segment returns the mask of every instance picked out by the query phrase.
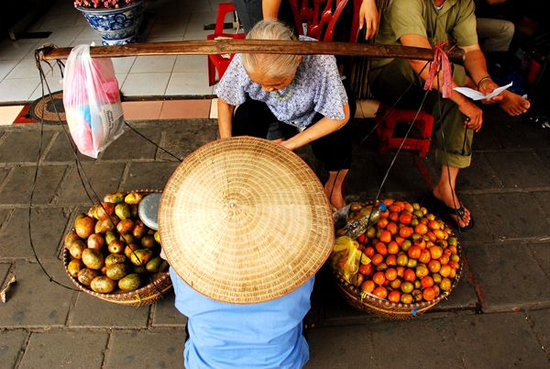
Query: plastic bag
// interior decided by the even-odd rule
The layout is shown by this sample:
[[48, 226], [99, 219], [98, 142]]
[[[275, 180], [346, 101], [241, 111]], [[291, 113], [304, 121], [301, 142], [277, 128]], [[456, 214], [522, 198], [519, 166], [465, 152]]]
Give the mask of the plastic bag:
[[341, 236], [336, 239], [334, 248], [331, 257], [332, 267], [341, 273], [344, 279], [350, 283], [352, 282], [352, 277], [358, 272], [360, 263], [366, 264], [370, 263], [370, 259], [361, 251], [359, 243], [355, 240], [347, 236]]
[[90, 58], [90, 45], [78, 45], [72, 49], [66, 64], [63, 85], [63, 102], [67, 121], [71, 135], [79, 151], [86, 156], [97, 158], [98, 154], [123, 133], [124, 119], [121, 103], [119, 89], [112, 61], [106, 58], [96, 59]]

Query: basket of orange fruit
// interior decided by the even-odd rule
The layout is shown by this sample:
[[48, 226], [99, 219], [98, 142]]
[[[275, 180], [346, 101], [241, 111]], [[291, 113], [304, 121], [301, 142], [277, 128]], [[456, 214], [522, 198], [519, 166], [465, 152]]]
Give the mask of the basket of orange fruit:
[[374, 313], [389, 319], [409, 319], [420, 315], [448, 297], [460, 279], [463, 268], [460, 245], [456, 236], [447, 224], [419, 204], [391, 199], [374, 202], [355, 202], [349, 205], [343, 224], [337, 228], [335, 246], [330, 259], [337, 286], [346, 301], [357, 310]]

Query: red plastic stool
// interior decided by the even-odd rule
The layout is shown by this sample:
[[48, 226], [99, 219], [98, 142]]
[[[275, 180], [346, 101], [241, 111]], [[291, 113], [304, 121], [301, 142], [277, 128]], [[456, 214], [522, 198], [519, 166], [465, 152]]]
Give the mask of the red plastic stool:
[[[385, 153], [390, 149], [399, 148], [404, 140], [403, 149], [418, 151], [419, 157], [425, 157], [429, 150], [434, 121], [432, 116], [424, 111], [406, 110], [391, 108], [381, 103], [375, 116], [377, 127], [377, 132], [379, 139], [379, 153]], [[418, 130], [420, 138], [407, 138], [394, 136], [397, 123], [403, 122], [409, 124], [414, 121], [416, 116], [415, 126]]]

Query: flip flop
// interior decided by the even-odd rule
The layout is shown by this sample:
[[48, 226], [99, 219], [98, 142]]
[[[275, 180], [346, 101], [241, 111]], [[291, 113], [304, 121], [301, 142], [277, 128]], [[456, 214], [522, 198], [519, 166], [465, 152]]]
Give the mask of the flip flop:
[[435, 197], [432, 193], [428, 193], [419, 200], [420, 203], [427, 207], [430, 211], [435, 212], [441, 216], [447, 216], [454, 221], [461, 232], [466, 232], [474, 227], [474, 219], [471, 213], [470, 216], [470, 221], [467, 226], [463, 227], [459, 226], [457, 221], [450, 216], [456, 216], [462, 219], [465, 215], [465, 210], [464, 206], [460, 202], [460, 208], [456, 209], [452, 207], [447, 206], [444, 202]]
[[[453, 208], [448, 206], [441, 202], [441, 206], [446, 213], [449, 217], [454, 215], [461, 219], [465, 216], [465, 210], [464, 206], [460, 203], [460, 208], [456, 209]], [[470, 214], [470, 222], [464, 227], [460, 227], [455, 219], [453, 219], [456, 223], [461, 232], [465, 232], [473, 228], [474, 226], [474, 219], [471, 213]]]

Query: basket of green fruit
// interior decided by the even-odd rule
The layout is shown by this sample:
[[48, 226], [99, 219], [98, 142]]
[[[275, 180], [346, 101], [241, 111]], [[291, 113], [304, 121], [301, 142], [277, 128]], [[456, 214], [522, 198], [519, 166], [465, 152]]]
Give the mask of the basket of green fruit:
[[64, 237], [63, 261], [65, 269], [73, 283], [82, 291], [103, 300], [123, 305], [137, 306], [148, 305], [158, 300], [171, 289], [172, 285], [168, 271], [168, 263], [160, 257], [161, 248], [158, 232], [146, 226], [138, 215], [139, 202], [149, 194], [162, 192], [157, 190], [141, 190], [123, 193], [119, 192], [106, 195], [101, 204], [95, 204], [85, 213], [79, 214], [74, 221], [74, 227]]
[[331, 264], [338, 288], [346, 301], [357, 310], [374, 313], [385, 318], [396, 319], [411, 319], [427, 311], [449, 296], [460, 280], [463, 268], [460, 245], [451, 228], [419, 204], [386, 199], [375, 204], [356, 202], [351, 204], [343, 226], [337, 228], [335, 245], [331, 258]]

